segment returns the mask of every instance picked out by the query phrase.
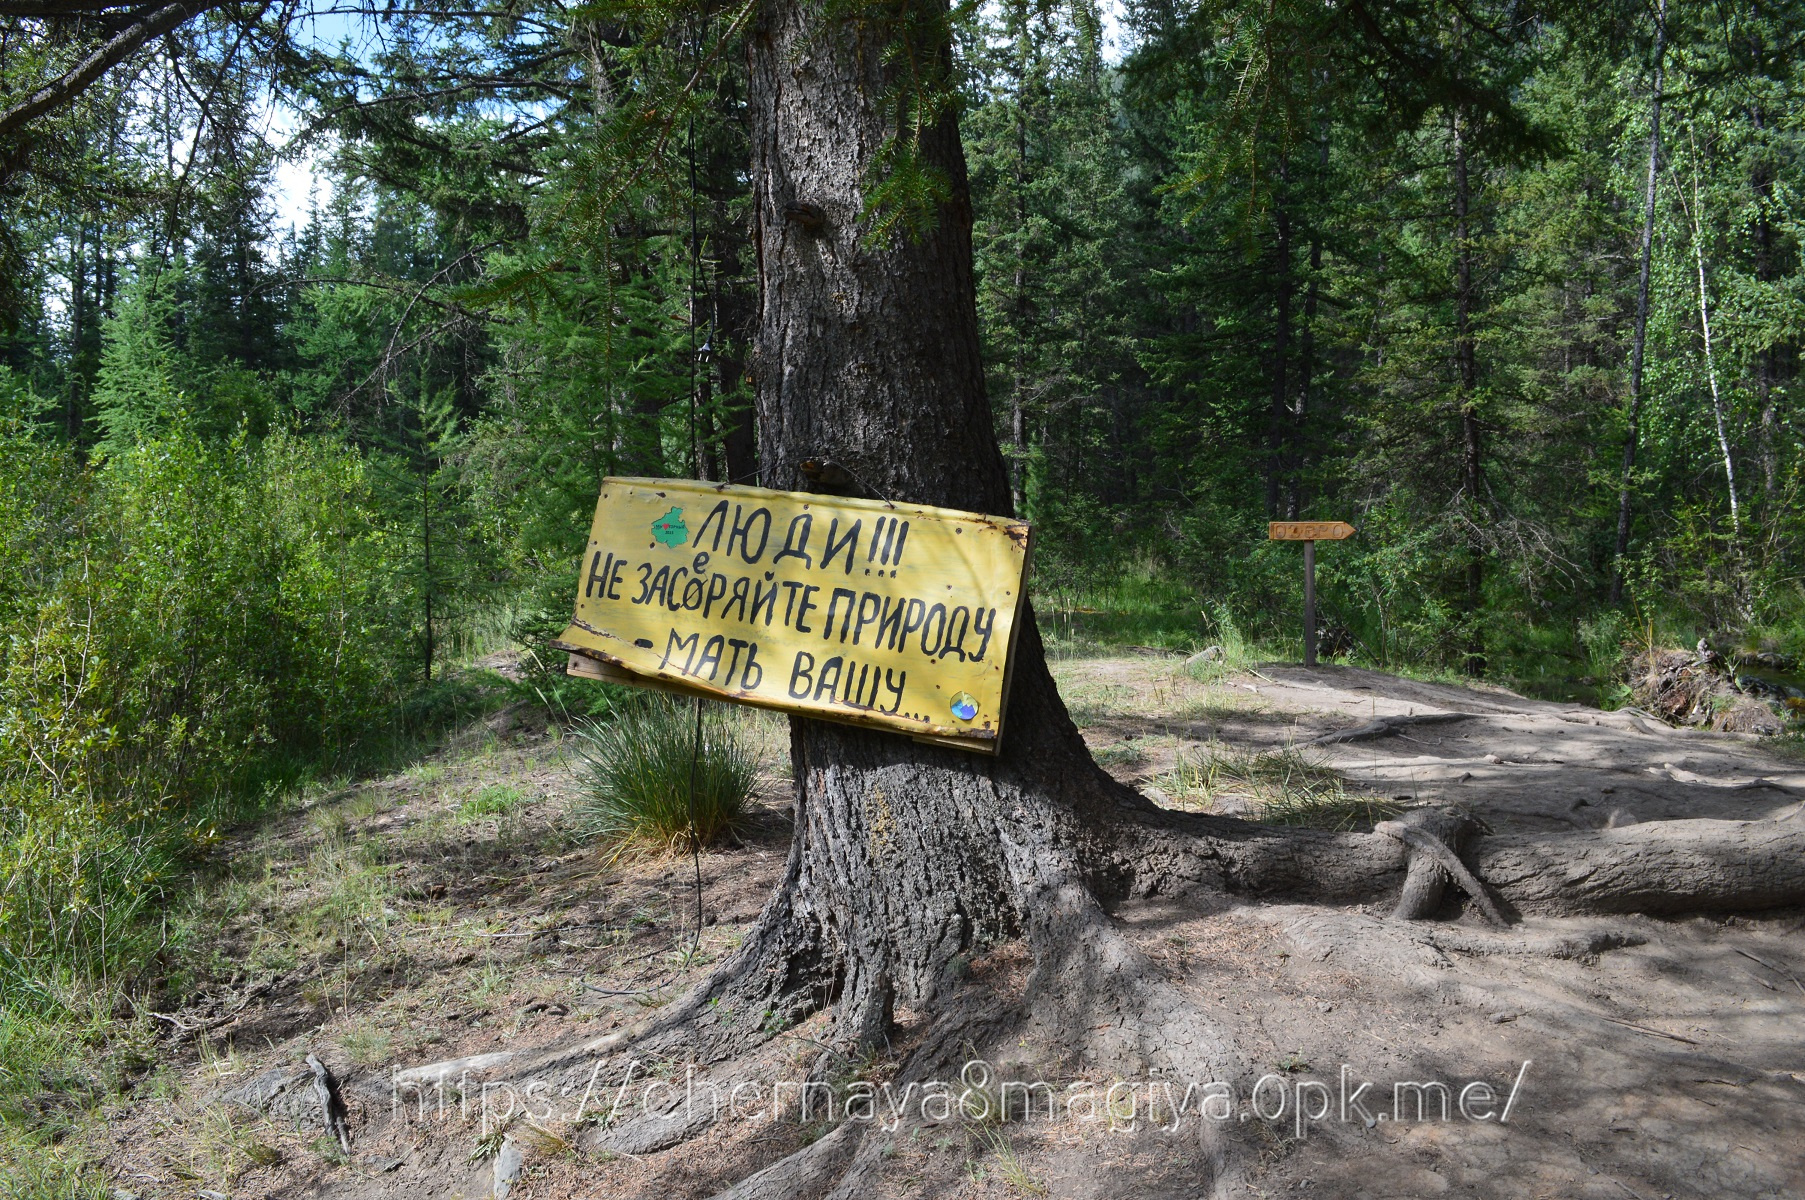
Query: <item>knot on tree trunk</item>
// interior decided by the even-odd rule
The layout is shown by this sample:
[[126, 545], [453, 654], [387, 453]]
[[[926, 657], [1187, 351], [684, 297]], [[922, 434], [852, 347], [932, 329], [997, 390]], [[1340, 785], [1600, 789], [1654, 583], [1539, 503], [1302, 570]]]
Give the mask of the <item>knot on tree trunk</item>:
[[791, 202], [784, 205], [784, 215], [786, 219], [810, 233], [818, 233], [826, 226], [826, 212], [819, 206], [811, 203], [799, 202]]
[[1409, 855], [1406, 881], [1393, 915], [1394, 919], [1417, 920], [1430, 918], [1439, 907], [1445, 886], [1451, 881], [1459, 884], [1490, 923], [1501, 927], [1508, 924], [1481, 881], [1461, 861], [1458, 851], [1472, 824], [1470, 816], [1456, 809], [1425, 808], [1409, 811], [1398, 818], [1376, 824], [1373, 832], [1399, 840], [1408, 847]]

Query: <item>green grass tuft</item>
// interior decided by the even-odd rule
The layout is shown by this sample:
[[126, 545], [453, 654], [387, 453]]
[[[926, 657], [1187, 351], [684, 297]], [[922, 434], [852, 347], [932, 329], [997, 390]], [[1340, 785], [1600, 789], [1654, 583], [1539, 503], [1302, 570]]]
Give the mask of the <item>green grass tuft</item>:
[[1267, 752], [1245, 751], [1214, 742], [1195, 757], [1181, 756], [1177, 767], [1159, 782], [1174, 799], [1215, 807], [1226, 801], [1235, 802], [1242, 816], [1264, 823], [1298, 826], [1340, 831], [1364, 827], [1398, 814], [1405, 806], [1389, 798], [1348, 791], [1345, 779], [1301, 748], [1289, 745]]
[[504, 785], [491, 785], [462, 803], [457, 810], [455, 819], [466, 823], [491, 816], [505, 816], [526, 802], [519, 789]]
[[676, 849], [688, 844], [691, 832], [691, 787], [694, 783], [694, 831], [699, 842], [709, 843], [742, 824], [760, 772], [758, 757], [716, 704], [704, 703], [698, 754], [694, 703], [657, 695], [625, 708], [607, 722], [580, 721], [571, 728], [570, 741], [576, 756], [573, 765], [585, 792], [575, 811], [579, 832], [622, 850], [634, 845], [651, 849]]

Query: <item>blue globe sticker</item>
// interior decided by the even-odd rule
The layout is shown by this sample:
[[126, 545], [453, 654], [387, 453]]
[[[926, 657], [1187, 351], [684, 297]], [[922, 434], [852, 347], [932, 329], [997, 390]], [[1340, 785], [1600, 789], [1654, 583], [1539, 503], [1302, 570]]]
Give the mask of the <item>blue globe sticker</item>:
[[970, 721], [975, 718], [979, 710], [977, 700], [967, 692], [960, 692], [953, 697], [950, 704], [952, 714], [962, 721]]

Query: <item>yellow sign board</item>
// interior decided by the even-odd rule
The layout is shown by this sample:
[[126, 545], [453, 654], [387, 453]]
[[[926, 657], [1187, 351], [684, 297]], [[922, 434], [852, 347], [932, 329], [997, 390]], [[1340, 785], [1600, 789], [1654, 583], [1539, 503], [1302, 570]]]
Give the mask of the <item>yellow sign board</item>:
[[1343, 521], [1269, 521], [1269, 540], [1298, 540], [1303, 541], [1326, 540], [1343, 540], [1353, 535], [1356, 531], [1355, 527]]
[[690, 481], [608, 477], [604, 479], [581, 569], [573, 621], [554, 646], [570, 653], [573, 672], [905, 733], [947, 744], [993, 753], [1001, 734], [1010, 658], [1025, 586], [1030, 534], [1027, 523], [948, 509]]

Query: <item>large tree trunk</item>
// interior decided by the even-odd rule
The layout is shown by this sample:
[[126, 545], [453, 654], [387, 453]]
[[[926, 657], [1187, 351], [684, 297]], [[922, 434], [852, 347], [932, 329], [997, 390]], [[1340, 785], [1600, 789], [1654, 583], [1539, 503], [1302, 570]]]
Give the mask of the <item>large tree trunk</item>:
[[[806, 458], [838, 463], [854, 482], [845, 489], [885, 498], [1002, 514], [1011, 511], [1011, 488], [986, 399], [974, 296], [966, 170], [955, 123], [946, 119], [925, 135], [918, 153], [950, 186], [951, 199], [925, 235], [871, 244], [864, 214], [872, 153], [891, 132], [892, 111], [878, 101], [891, 86], [880, 50], [891, 30], [858, 39], [850, 28], [821, 30], [809, 6], [776, 0], [751, 48], [755, 203], [762, 309], [755, 355], [763, 484], [778, 488], [810, 489], [795, 465]], [[829, 948], [838, 966], [841, 1029], [850, 1038], [869, 1041], [883, 1036], [894, 1005], [931, 1003], [951, 960], [978, 942], [1027, 932], [1050, 911], [1041, 895], [1082, 885], [1074, 846], [1102, 816], [1109, 790], [1059, 703], [1030, 614], [1016, 651], [1009, 734], [996, 760], [922, 745], [901, 737], [797, 718], [793, 724], [799, 886], [810, 892], [820, 926], [804, 933]], [[944, 40], [915, 47], [922, 61], [946, 67]]]

